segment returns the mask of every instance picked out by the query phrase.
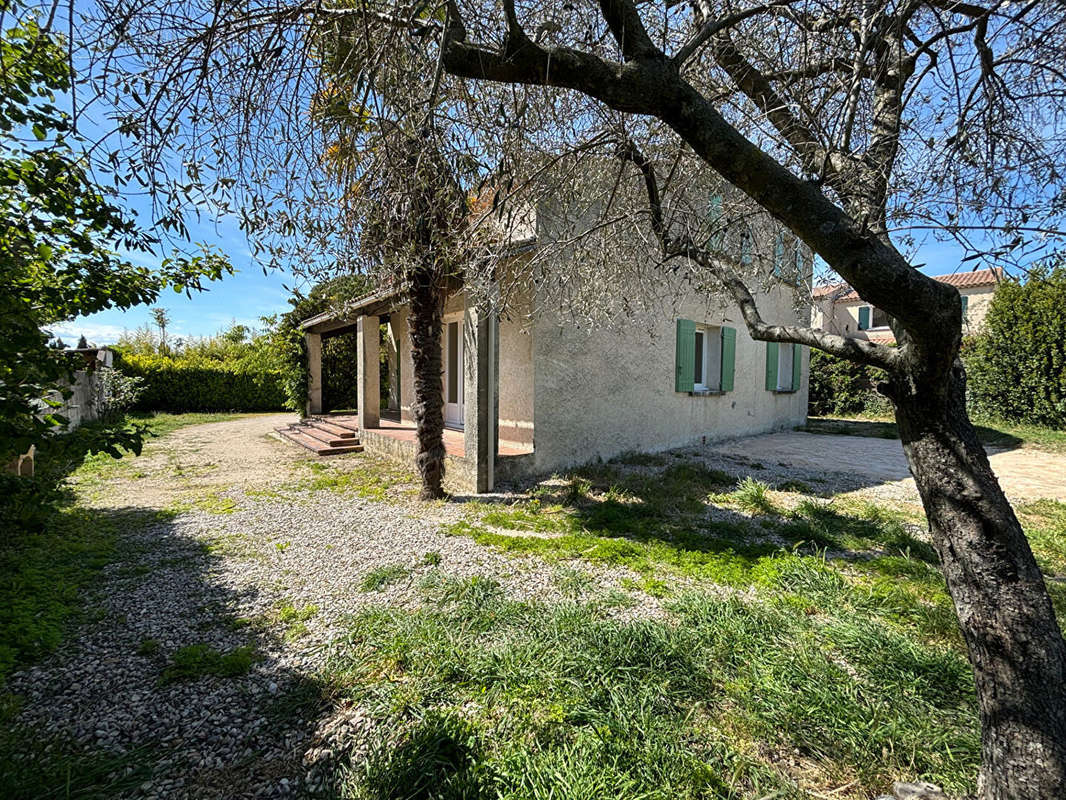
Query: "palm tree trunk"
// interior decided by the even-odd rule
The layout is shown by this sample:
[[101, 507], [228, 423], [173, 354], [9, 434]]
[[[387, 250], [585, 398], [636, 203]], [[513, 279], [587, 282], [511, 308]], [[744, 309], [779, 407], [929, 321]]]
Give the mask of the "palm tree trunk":
[[443, 294], [437, 270], [418, 266], [410, 275], [409, 299], [410, 307], [409, 328], [412, 349], [414, 392], [413, 414], [417, 428], [416, 466], [422, 480], [421, 499], [438, 499], [444, 496], [442, 484], [445, 471], [443, 433], [444, 429], [441, 340], [443, 312]]

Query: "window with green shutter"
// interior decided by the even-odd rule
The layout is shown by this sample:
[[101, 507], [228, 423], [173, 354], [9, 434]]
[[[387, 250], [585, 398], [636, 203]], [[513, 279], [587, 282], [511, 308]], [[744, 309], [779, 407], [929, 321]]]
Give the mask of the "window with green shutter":
[[785, 267], [785, 247], [784, 234], [779, 232], [776, 236], [774, 248], [773, 271], [774, 276], [780, 278], [784, 277]]
[[695, 347], [695, 333], [696, 325], [692, 320], [678, 319], [676, 323], [675, 368], [675, 392], [692, 392], [694, 387]]
[[964, 295], [961, 295], [961, 305], [962, 313], [964, 321], [966, 316], [968, 308], [968, 296]]
[[793, 392], [800, 390], [802, 363], [802, 349], [799, 345], [791, 344], [793, 352], [792, 357], [792, 382], [791, 386]]
[[709, 198], [708, 203], [708, 224], [711, 231], [711, 235], [708, 241], [708, 246], [714, 249], [721, 249], [722, 241], [723, 217], [723, 201], [721, 193], [712, 193]]
[[778, 374], [779, 346], [777, 342], [766, 342], [766, 358], [765, 389], [772, 391], [776, 391], [778, 383]]
[[862, 331], [870, 329], [871, 306], [863, 306], [858, 309], [858, 330]]
[[728, 327], [721, 327], [721, 366], [722, 366], [720, 387], [722, 392], [733, 391], [734, 387], [736, 342], [736, 329]]
[[802, 363], [802, 351], [800, 347], [792, 343], [766, 342], [766, 364], [765, 387], [768, 391], [781, 392], [797, 391], [800, 387]]
[[742, 265], [749, 266], [753, 263], [754, 255], [753, 235], [749, 226], [745, 225], [740, 232], [739, 260]]

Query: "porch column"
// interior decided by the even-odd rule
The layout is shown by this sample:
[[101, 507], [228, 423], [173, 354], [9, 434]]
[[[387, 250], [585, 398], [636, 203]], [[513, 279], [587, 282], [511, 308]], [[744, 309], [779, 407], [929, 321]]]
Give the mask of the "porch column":
[[322, 355], [321, 334], [307, 332], [305, 336], [308, 368], [308, 379], [307, 396], [305, 410], [307, 416], [321, 414], [323, 410], [322, 397]]
[[359, 425], [361, 429], [378, 427], [380, 423], [379, 409], [380, 405], [380, 341], [379, 318], [375, 316], [359, 316], [357, 322], [358, 412]]
[[465, 459], [475, 466], [475, 491], [479, 493], [490, 491], [494, 488], [494, 470], [497, 447], [498, 316], [487, 304], [483, 307], [476, 307], [468, 303], [464, 315], [464, 439]]
[[400, 382], [399, 359], [400, 348], [394, 324], [391, 318], [388, 324], [387, 347], [387, 359], [389, 376], [389, 389], [388, 410], [399, 414], [400, 410]]

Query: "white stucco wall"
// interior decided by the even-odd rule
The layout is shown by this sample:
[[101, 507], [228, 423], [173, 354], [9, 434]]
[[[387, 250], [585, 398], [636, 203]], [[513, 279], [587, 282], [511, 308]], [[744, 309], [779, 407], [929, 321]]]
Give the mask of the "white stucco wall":
[[[530, 325], [525, 316], [528, 312], [528, 304], [516, 303], [499, 325], [499, 387], [498, 391], [499, 437], [502, 441], [529, 443], [533, 441], [534, 420], [533, 411], [533, 349]], [[400, 373], [400, 407], [402, 419], [409, 421], [413, 420], [411, 409], [414, 395], [413, 382], [413, 365], [409, 335], [407, 307], [401, 307], [390, 313], [390, 319], [399, 351]], [[465, 297], [459, 292], [448, 297], [444, 310], [445, 316], [464, 310]]]
[[[693, 298], [672, 313], [646, 313], [626, 324], [622, 330], [578, 330], [563, 312], [541, 312], [535, 323], [533, 344], [536, 471], [545, 472], [617, 455], [629, 450], [656, 451], [702, 442], [791, 427], [806, 422], [808, 352], [800, 347], [802, 366], [800, 391], [781, 393], [765, 390], [766, 343], [751, 340], [736, 309], [713, 309]], [[709, 325], [727, 325], [737, 330], [734, 390], [721, 395], [696, 396], [675, 392], [675, 353], [676, 319], [680, 317]], [[799, 322], [789, 290], [776, 290], [757, 299], [768, 322]]]

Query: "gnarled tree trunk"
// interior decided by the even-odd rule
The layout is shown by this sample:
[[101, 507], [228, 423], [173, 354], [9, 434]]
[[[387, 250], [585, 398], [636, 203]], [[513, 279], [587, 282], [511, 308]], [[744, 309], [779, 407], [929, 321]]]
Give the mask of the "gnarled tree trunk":
[[422, 479], [421, 499], [438, 499], [444, 496], [442, 483], [445, 472], [443, 434], [444, 429], [441, 338], [443, 311], [443, 295], [437, 270], [420, 266], [410, 272], [408, 294], [410, 303], [409, 330], [412, 348], [414, 395], [412, 409], [417, 429], [416, 467]]
[[891, 379], [885, 390], [893, 400], [904, 451], [919, 490], [973, 667], [982, 730], [982, 765], [979, 795], [986, 800], [1047, 800], [1066, 797], [1066, 649], [1044, 582], [1025, 535], [990, 466], [965, 408], [965, 371], [957, 358], [952, 371], [936, 383]]

